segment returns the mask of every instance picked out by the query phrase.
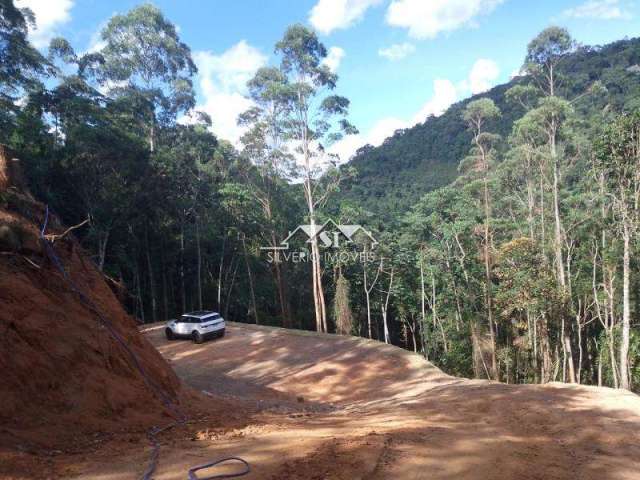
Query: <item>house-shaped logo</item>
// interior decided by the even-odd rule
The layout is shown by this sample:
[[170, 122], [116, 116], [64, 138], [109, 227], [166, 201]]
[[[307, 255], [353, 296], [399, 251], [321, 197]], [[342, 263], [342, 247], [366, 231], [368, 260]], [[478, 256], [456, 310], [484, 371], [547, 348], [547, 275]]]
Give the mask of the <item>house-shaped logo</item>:
[[290, 243], [295, 237], [299, 236], [305, 239], [305, 243], [310, 243], [316, 240], [320, 246], [327, 248], [338, 248], [344, 244], [352, 244], [360, 242], [367, 243], [372, 250], [377, 246], [378, 242], [370, 232], [360, 225], [341, 225], [330, 219], [321, 225], [313, 225], [309, 224], [297, 226], [293, 231], [290, 231], [286, 238], [280, 242], [279, 246], [271, 247], [260, 247], [264, 250], [286, 250], [290, 248]]

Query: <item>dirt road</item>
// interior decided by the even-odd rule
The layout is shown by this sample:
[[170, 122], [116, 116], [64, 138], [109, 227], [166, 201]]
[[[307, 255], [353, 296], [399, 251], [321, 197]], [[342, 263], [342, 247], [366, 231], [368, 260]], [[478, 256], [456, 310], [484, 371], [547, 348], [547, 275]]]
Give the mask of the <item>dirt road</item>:
[[[640, 479], [640, 398], [633, 394], [614, 390], [553, 384], [544, 386], [515, 386], [449, 377], [419, 357], [400, 349], [360, 339], [290, 332], [276, 329], [231, 325], [225, 338], [196, 346], [188, 341], [166, 342], [160, 327], [145, 332], [186, 383], [202, 391], [220, 394], [248, 418], [246, 426], [236, 429], [207, 430], [164, 437], [157, 479], [184, 479], [189, 467], [223, 455], [240, 455], [252, 464], [251, 479], [432, 479], [582, 479], [605, 480]], [[140, 451], [100, 461], [78, 478], [111, 480], [131, 478], [131, 472], [141, 472], [147, 452]]]

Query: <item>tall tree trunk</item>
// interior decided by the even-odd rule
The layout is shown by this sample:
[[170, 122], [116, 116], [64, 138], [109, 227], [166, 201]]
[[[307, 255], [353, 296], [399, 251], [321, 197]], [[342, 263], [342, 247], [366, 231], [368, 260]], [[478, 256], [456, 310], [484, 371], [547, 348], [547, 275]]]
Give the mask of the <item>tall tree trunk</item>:
[[151, 123], [149, 131], [149, 139], [148, 137], [150, 151], [152, 154], [155, 150], [155, 116], [153, 112], [152, 111], [152, 116]]
[[[426, 325], [426, 296], [425, 287], [423, 255], [421, 251], [420, 264], [420, 270], [421, 292], [421, 310], [422, 324], [423, 340], [424, 348], [426, 348], [426, 339], [424, 333], [424, 329]], [[425, 357], [428, 357], [427, 352], [425, 349]]]
[[136, 258], [134, 269], [134, 281], [136, 288], [136, 310], [139, 315], [140, 319], [143, 324], [145, 323], [145, 319], [144, 304], [142, 300], [142, 292], [140, 275], [138, 261]]
[[367, 314], [368, 328], [368, 338], [372, 340], [372, 327], [371, 322], [370, 303], [370, 299], [369, 292], [365, 291], [366, 299]]
[[312, 235], [311, 241], [312, 281], [313, 294], [316, 323], [316, 331], [321, 332], [326, 331], [325, 305], [322, 284], [319, 247], [316, 234], [317, 225], [315, 215], [315, 209], [311, 191], [312, 187], [310, 177], [306, 181], [305, 193], [307, 197], [310, 224]]
[[322, 274], [319, 247], [316, 234], [316, 218], [314, 192], [312, 181], [310, 145], [310, 140], [308, 136], [308, 112], [302, 98], [301, 92], [299, 90], [297, 94], [302, 106], [301, 113], [302, 126], [301, 133], [302, 150], [305, 167], [305, 173], [304, 190], [312, 233], [311, 243], [312, 251], [312, 283], [315, 313], [316, 317], [316, 331], [326, 331], [326, 308], [322, 283]]
[[244, 257], [247, 270], [252, 306], [254, 319], [256, 324], [259, 324], [259, 319], [257, 307], [256, 300], [254, 285], [253, 276], [249, 261], [245, 237], [242, 233], [242, 240]]
[[556, 153], [555, 140], [553, 140], [552, 147], [553, 171], [553, 198], [554, 220], [554, 240], [553, 244], [557, 276], [559, 285], [564, 289], [566, 285], [566, 281], [562, 248], [563, 241], [562, 236], [562, 226], [559, 203], [559, 174]]
[[602, 380], [602, 366], [603, 368], [602, 359], [602, 347], [601, 345], [598, 349], [598, 369], [597, 376], [598, 386], [600, 387], [603, 385]]
[[[272, 266], [275, 278], [282, 319], [282, 326], [285, 328], [291, 328], [292, 324], [289, 304], [284, 277], [283, 267], [280, 261], [279, 252], [275, 251], [278, 256], [272, 263]], [[274, 232], [271, 232], [271, 239], [272, 245], [274, 247], [278, 244]]]
[[322, 322], [323, 332], [328, 333], [328, 322], [325, 297], [324, 292], [322, 280], [322, 267], [320, 262], [318, 262], [317, 270], [318, 280], [317, 284], [319, 293], [320, 302], [322, 317]]
[[490, 225], [490, 208], [487, 173], [485, 170], [484, 181], [484, 190], [483, 194], [484, 200], [485, 219], [484, 230], [484, 253], [485, 275], [485, 299], [491, 346], [491, 364], [492, 376], [495, 380], [499, 380], [499, 373], [497, 364], [496, 349], [496, 342], [493, 317], [491, 268], [490, 251], [491, 240]]
[[199, 311], [203, 309], [202, 281], [202, 259], [201, 248], [200, 225], [199, 217], [196, 212], [195, 218], [196, 236], [197, 265], [197, 291], [198, 299], [197, 297]]
[[110, 235], [110, 231], [108, 229], [103, 235], [99, 236], [98, 244], [98, 267], [101, 272], [103, 271], [106, 256], [106, 252], [109, 239]]
[[574, 362], [571, 341], [570, 335], [567, 328], [564, 333], [564, 337], [565, 349], [567, 356], [567, 363], [569, 370], [568, 372], [569, 376], [569, 383], [576, 383], [576, 375]]
[[455, 275], [452, 269], [450, 259], [451, 249], [449, 241], [445, 242], [446, 248], [447, 253], [445, 257], [445, 262], [449, 273], [451, 277], [451, 285], [454, 296], [456, 307], [455, 319], [456, 321], [456, 331], [460, 331], [460, 325], [462, 321], [462, 308], [456, 280], [455, 279]]
[[[541, 377], [539, 370], [538, 351], [538, 330], [537, 326], [538, 322], [538, 317], [536, 316], [531, 319], [533, 334], [531, 344], [532, 342], [533, 357], [534, 379], [534, 383], [540, 383]], [[531, 314], [529, 310], [527, 310], [527, 316], [531, 318]]]
[[385, 343], [388, 344], [390, 343], [390, 338], [388, 326], [388, 306], [391, 292], [393, 287], [394, 273], [394, 267], [392, 266], [390, 273], [390, 277], [388, 289], [387, 289], [385, 301], [382, 307], [383, 324], [384, 332]]
[[417, 349], [416, 332], [416, 327], [415, 316], [414, 318], [412, 314], [412, 326], [411, 330], [413, 345], [413, 349], [414, 353], [417, 353]]
[[621, 388], [629, 390], [630, 385], [628, 359], [629, 353], [630, 331], [630, 250], [631, 230], [626, 218], [623, 222], [623, 240], [624, 244], [623, 253], [623, 307], [622, 330], [622, 336], [620, 348], [620, 384]]
[[291, 328], [292, 324], [290, 310], [284, 277], [282, 265], [274, 261], [273, 268], [275, 276], [282, 319], [282, 326], [285, 328]]
[[546, 229], [545, 202], [544, 195], [545, 191], [544, 186], [544, 177], [542, 174], [542, 168], [541, 166], [540, 183], [540, 233], [541, 243], [544, 253], [543, 259], [546, 261], [548, 260], [546, 253]]
[[381, 259], [374, 278], [370, 285], [368, 282], [368, 277], [367, 272], [366, 263], [363, 264], [363, 276], [364, 288], [366, 300], [367, 311], [368, 331], [368, 338], [372, 340], [372, 328], [371, 315], [370, 296], [371, 292], [376, 284], [380, 273], [383, 267], [383, 259]]
[[145, 252], [147, 264], [149, 281], [149, 286], [151, 302], [152, 312], [152, 321], [155, 322], [157, 321], [157, 304], [156, 291], [154, 277], [153, 268], [150, 251], [150, 247], [148, 233], [148, 226], [145, 226]]
[[179, 271], [180, 283], [181, 299], [182, 313], [185, 313], [187, 311], [186, 300], [185, 276], [184, 261], [185, 253], [184, 230], [184, 220], [181, 220], [180, 241], [180, 266]]
[[535, 193], [533, 183], [533, 181], [530, 176], [530, 167], [527, 170], [527, 178], [526, 182], [527, 194], [527, 207], [528, 205], [527, 221], [529, 229], [529, 235], [532, 242], [535, 238], [534, 226], [535, 206]]
[[[236, 262], [236, 264], [233, 268], [232, 275], [227, 292], [224, 309], [224, 313], [223, 317], [227, 319], [228, 315], [230, 304], [231, 296], [235, 282], [237, 272], [238, 268], [239, 262]], [[233, 260], [230, 267], [230, 269], [233, 265]]]
[[222, 245], [218, 272], [217, 291], [217, 301], [218, 311], [222, 310], [221, 302], [222, 292], [222, 287], [224, 267], [225, 249], [227, 236], [225, 229]]
[[575, 375], [576, 383], [580, 384], [581, 380], [583, 359], [582, 331], [581, 314], [581, 306], [579, 302], [578, 311], [576, 314], [576, 324], [578, 336], [578, 343], [579, 355], [576, 376]]
[[438, 308], [436, 286], [435, 277], [432, 269], [431, 271], [431, 279], [432, 291], [431, 304], [433, 320], [434, 330], [437, 325], [440, 330], [443, 343], [443, 349], [445, 353], [448, 353], [448, 344], [445, 332], [441, 321], [438, 315]]
[[381, 307], [381, 311], [383, 320], [383, 330], [384, 340], [386, 344], [390, 344], [389, 332], [387, 318], [387, 307], [384, 303]]
[[[559, 169], [556, 142], [556, 131], [555, 120], [553, 120], [552, 133], [550, 136], [550, 151], [552, 159], [553, 177], [553, 182], [552, 187], [553, 193], [554, 227], [554, 237], [553, 242], [557, 279], [564, 296], [567, 292], [567, 282], [562, 248], [563, 242], [563, 232], [562, 221], [560, 212], [559, 183]], [[568, 330], [563, 328], [562, 335], [563, 352], [569, 367], [569, 379], [570, 383], [575, 383], [575, 371], [570, 338]], [[565, 364], [563, 361], [563, 369]]]
[[550, 340], [549, 333], [548, 320], [545, 314], [543, 314], [540, 325], [540, 343], [542, 360], [541, 371], [541, 378], [543, 383], [547, 383], [552, 380], [551, 370], [552, 360]]
[[165, 251], [165, 246], [163, 241], [161, 239], [160, 249], [161, 247], [161, 258], [162, 280], [162, 290], [163, 312], [163, 316], [166, 321], [169, 317], [168, 295], [167, 282], [167, 269]]

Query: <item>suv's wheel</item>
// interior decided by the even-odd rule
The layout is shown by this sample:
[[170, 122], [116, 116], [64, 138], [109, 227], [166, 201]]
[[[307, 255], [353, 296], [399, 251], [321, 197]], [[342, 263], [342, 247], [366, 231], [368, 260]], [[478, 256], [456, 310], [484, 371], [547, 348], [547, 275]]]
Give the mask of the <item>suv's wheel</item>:
[[192, 334], [193, 343], [200, 344], [203, 342], [203, 337], [199, 332], [195, 331]]
[[165, 333], [167, 340], [174, 340], [175, 337], [173, 332], [170, 328], [166, 328], [168, 329], [165, 329]]

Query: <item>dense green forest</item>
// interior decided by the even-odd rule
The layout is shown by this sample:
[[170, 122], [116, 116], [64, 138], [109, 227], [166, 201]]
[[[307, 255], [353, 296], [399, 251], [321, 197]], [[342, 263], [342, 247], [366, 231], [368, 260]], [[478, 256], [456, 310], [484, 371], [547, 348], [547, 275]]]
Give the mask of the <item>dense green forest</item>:
[[[466, 155], [471, 137], [461, 115], [467, 104], [481, 97], [491, 98], [501, 111], [501, 117], [495, 120], [492, 129], [506, 139], [512, 130], [513, 122], [523, 114], [520, 104], [508, 101], [505, 92], [517, 85], [527, 85], [531, 79], [526, 76], [518, 76], [506, 84], [497, 86], [486, 92], [454, 104], [441, 116], [428, 118], [422, 123], [408, 129], [398, 131], [378, 147], [363, 146], [352, 159], [350, 165], [356, 168], [358, 175], [343, 187], [342, 196], [383, 217], [385, 222], [393, 221], [397, 212], [403, 212], [407, 205], [413, 205], [427, 192], [449, 184], [457, 177], [459, 160]], [[601, 47], [581, 46], [569, 54], [557, 67], [563, 78], [559, 88], [565, 98], [574, 98], [583, 93], [594, 80], [600, 80], [608, 90], [607, 103], [616, 111], [631, 111], [640, 107], [640, 70], [633, 67], [640, 64], [640, 39], [623, 40]], [[585, 101], [575, 105], [577, 114], [591, 116], [595, 105]]]
[[[351, 161], [340, 167], [325, 147], [358, 130], [348, 122], [349, 100], [336, 94], [339, 78], [322, 63], [328, 52], [311, 29], [301, 25], [290, 26], [276, 45], [274, 65], [259, 69], [247, 88], [253, 106], [238, 119], [246, 131], [237, 147], [210, 133], [211, 119], [194, 109], [195, 97], [192, 81], [197, 69], [175, 26], [155, 6], [143, 5], [112, 17], [101, 33], [104, 47], [96, 52], [78, 54], [65, 39], [55, 38], [45, 54], [30, 46], [27, 35], [32, 14], [4, 0], [0, 1], [0, 139], [23, 161], [32, 192], [70, 226], [90, 221], [73, 231], [120, 294], [129, 311], [143, 322], [161, 321], [192, 309], [218, 309], [230, 320], [366, 336], [420, 352], [448, 372], [514, 383], [568, 381], [637, 389], [640, 382], [639, 284], [637, 254], [640, 189], [640, 40], [625, 40], [603, 47], [577, 46], [566, 30], [551, 26], [527, 46], [522, 77], [453, 106], [441, 116], [394, 135], [378, 148], [363, 147]], [[264, 248], [276, 248], [299, 224], [320, 225], [328, 220], [367, 228], [378, 241], [372, 257], [322, 256], [317, 236], [299, 248], [308, 249], [312, 262], [269, 262]], [[0, 192], [0, 204], [12, 207], [12, 191]]]

